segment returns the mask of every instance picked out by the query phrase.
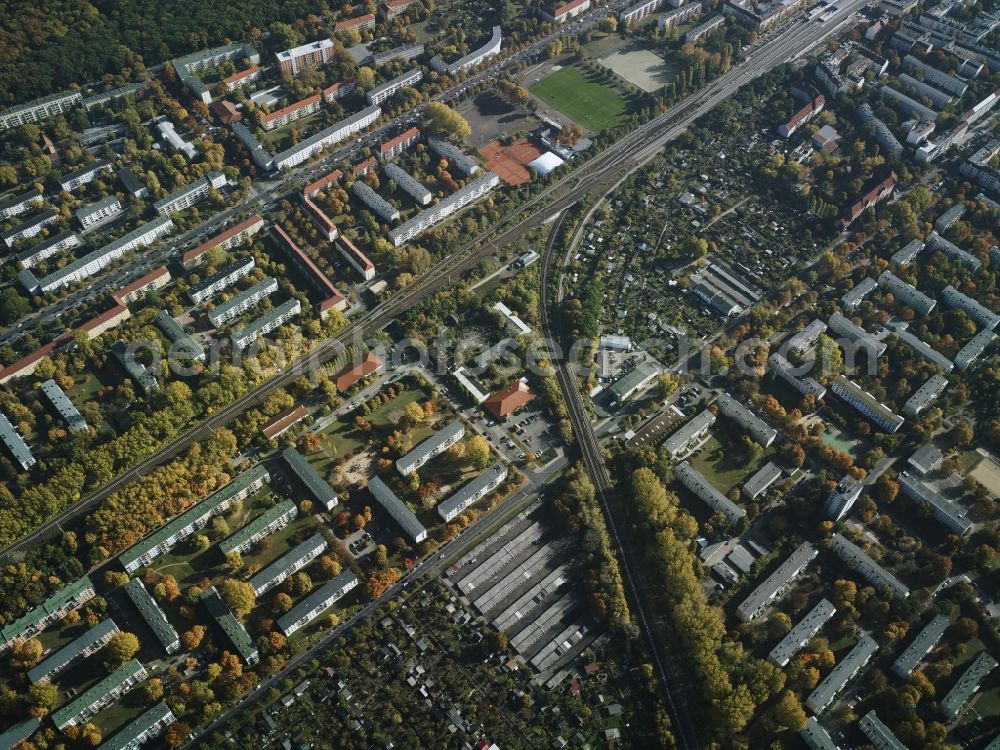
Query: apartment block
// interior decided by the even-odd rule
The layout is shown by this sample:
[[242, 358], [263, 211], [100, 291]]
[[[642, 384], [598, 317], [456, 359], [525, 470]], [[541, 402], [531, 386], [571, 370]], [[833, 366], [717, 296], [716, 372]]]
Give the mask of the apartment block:
[[977, 334], [964, 345], [956, 354], [954, 360], [955, 366], [961, 371], [966, 371], [976, 362], [998, 336], [989, 329], [984, 329]]
[[313, 289], [320, 297], [321, 301], [317, 304], [316, 309], [321, 318], [325, 318], [331, 309], [344, 310], [347, 306], [347, 299], [335, 286], [327, 276], [303, 250], [294, 242], [280, 226], [274, 225], [272, 229], [272, 234], [278, 246], [291, 263], [297, 268]]
[[877, 287], [877, 282], [870, 277], [865, 277], [841, 297], [841, 301], [842, 307], [846, 310], [851, 310], [857, 308]]
[[331, 511], [339, 502], [338, 496], [312, 465], [293, 447], [289, 447], [282, 451], [282, 456], [294, 476], [310, 495], [318, 503], [327, 511]]
[[770, 426], [741, 403], [727, 393], [723, 393], [717, 401], [720, 412], [733, 421], [755, 441], [765, 447], [771, 446], [777, 435], [776, 430]]
[[267, 422], [264, 426], [260, 428], [260, 434], [267, 440], [275, 440], [296, 425], [309, 416], [309, 411], [303, 404], [299, 403], [287, 408], [276, 415]]
[[235, 503], [242, 502], [270, 482], [270, 475], [263, 465], [259, 464], [238, 475], [233, 481], [192, 506], [120, 555], [118, 559], [125, 571], [131, 574], [148, 565], [153, 559], [167, 552], [177, 544], [200, 530], [214, 517], [224, 512]]
[[217, 247], [228, 250], [241, 244], [264, 228], [264, 220], [259, 214], [255, 214], [238, 223], [222, 233], [206, 241], [197, 247], [183, 254], [181, 261], [185, 270], [189, 270], [201, 264], [204, 260], [205, 253], [213, 247]]
[[817, 715], [823, 713], [833, 700], [848, 684], [868, 662], [878, 649], [877, 643], [869, 635], [864, 635], [851, 650], [820, 683], [809, 696], [806, 701], [806, 706]]
[[412, 127], [395, 137], [380, 144], [379, 149], [379, 155], [382, 160], [388, 161], [403, 153], [411, 148], [419, 142], [420, 132], [416, 127]]
[[320, 94], [316, 94], [307, 98], [291, 104], [274, 112], [260, 116], [259, 123], [264, 130], [269, 131], [282, 127], [320, 110], [322, 103]]
[[700, 445], [707, 439], [710, 429], [716, 420], [715, 414], [705, 409], [677, 430], [665, 441], [664, 446], [668, 454], [675, 460]]
[[335, 247], [341, 255], [362, 276], [365, 281], [371, 281], [376, 276], [376, 270], [374, 265], [371, 260], [354, 245], [350, 240], [345, 237], [340, 237], [335, 243]]
[[113, 195], [75, 211], [75, 217], [84, 231], [97, 227], [122, 214], [124, 210], [118, 198]]
[[424, 440], [414, 448], [396, 461], [396, 469], [402, 476], [406, 476], [420, 468], [433, 458], [443, 453], [449, 448], [460, 441], [465, 436], [465, 428], [463, 423], [456, 420]]
[[71, 432], [86, 431], [88, 427], [86, 421], [72, 402], [53, 378], [41, 383], [40, 389], [52, 406], [60, 415], [67, 424]]
[[355, 574], [348, 570], [341, 573], [334, 579], [315, 590], [308, 595], [287, 613], [278, 619], [276, 624], [283, 633], [288, 636], [304, 627], [321, 614], [358, 585], [358, 580]]
[[921, 316], [925, 316], [931, 312], [936, 305], [936, 301], [887, 270], [882, 272], [878, 280], [879, 286], [891, 292], [897, 301], [901, 302], [914, 310]]
[[424, 185], [415, 179], [404, 170], [394, 164], [387, 164], [384, 168], [384, 172], [386, 177], [395, 182], [397, 186], [405, 192], [420, 206], [426, 206], [432, 201], [432, 194]]
[[833, 392], [864, 416], [870, 419], [879, 427], [889, 433], [896, 433], [904, 423], [904, 418], [897, 415], [873, 396], [851, 381], [841, 375], [834, 380], [832, 387]]
[[285, 499], [267, 510], [240, 529], [219, 543], [219, 550], [224, 555], [228, 555], [233, 552], [244, 553], [253, 548], [258, 542], [289, 524], [298, 515], [298, 510], [295, 504], [291, 500]]
[[0, 236], [8, 248], [13, 247], [17, 242], [39, 235], [46, 227], [58, 222], [59, 214], [54, 210], [50, 209], [44, 211], [29, 218], [12, 228], [2, 232]]
[[50, 655], [27, 672], [28, 680], [32, 683], [47, 681], [61, 672], [103, 648], [120, 629], [111, 618], [107, 618], [97, 625], [89, 629], [69, 643]]
[[854, 353], [842, 343], [846, 354], [855, 354], [858, 349], [863, 350], [869, 358], [876, 355], [881, 356], [885, 352], [887, 345], [870, 334], [839, 313], [833, 313], [828, 320], [829, 331], [855, 345]]
[[52, 720], [57, 729], [63, 730], [84, 724], [92, 717], [127, 693], [139, 683], [148, 677], [148, 673], [142, 664], [133, 658], [128, 663], [111, 673], [61, 708], [52, 714]]
[[836, 613], [836, 607], [824, 598], [803, 617], [769, 653], [768, 660], [780, 667], [785, 667], [796, 653], [808, 643]]
[[40, 205], [43, 200], [42, 193], [36, 189], [32, 189], [22, 194], [0, 203], [0, 221], [5, 221], [26, 212], [34, 205]]
[[439, 514], [445, 522], [449, 522], [470, 506], [497, 488], [503, 482], [507, 475], [507, 467], [501, 463], [497, 463], [488, 468], [449, 497], [439, 503], [437, 509]]
[[414, 514], [379, 477], [375, 476], [368, 483], [369, 492], [379, 505], [395, 522], [413, 544], [418, 544], [427, 538], [427, 531]]
[[782, 347], [795, 354], [802, 355], [812, 348], [818, 340], [819, 336], [826, 332], [828, 326], [822, 321], [814, 318], [806, 327], [790, 336]]
[[890, 323], [891, 328], [900, 341], [912, 350], [921, 358], [937, 366], [946, 373], [950, 372], [954, 367], [953, 362], [907, 329], [906, 324], [898, 323]]
[[29, 447], [5, 414], [0, 413], [0, 438], [16, 463], [25, 471], [32, 467], [36, 461]]
[[367, 108], [321, 131], [276, 155], [265, 164], [259, 164], [262, 168], [277, 170], [297, 166], [323, 150], [345, 139], [376, 121], [381, 114], [381, 108], [376, 105]]
[[316, 533], [287, 553], [270, 564], [251, 578], [249, 582], [253, 587], [258, 598], [268, 591], [278, 586], [292, 574], [304, 568], [312, 561], [321, 555], [327, 548], [328, 544], [320, 533]]
[[571, 1], [557, 6], [542, 6], [538, 12], [542, 19], [550, 22], [561, 23], [584, 12], [589, 9], [591, 4], [590, 0], [569, 0]]
[[320, 231], [323, 237], [330, 241], [336, 239], [339, 234], [337, 227], [321, 208], [308, 197], [302, 197], [302, 204], [307, 215]]
[[23, 104], [12, 106], [0, 112], [0, 131], [27, 124], [41, 121], [69, 111], [82, 102], [82, 94], [78, 90], [55, 93]]
[[929, 377], [906, 401], [903, 408], [903, 412], [907, 417], [915, 418], [941, 395], [950, 383], [944, 375], [936, 374]]
[[18, 254], [16, 258], [22, 267], [26, 269], [32, 268], [46, 259], [59, 253], [64, 250], [72, 249], [82, 246], [84, 242], [83, 238], [80, 234], [70, 231], [65, 231], [47, 239]]
[[329, 39], [323, 39], [318, 41], [302, 45], [295, 48], [280, 52], [276, 55], [279, 71], [286, 74], [295, 75], [305, 68], [316, 67], [322, 67], [335, 59], [335, 47], [333, 41]]
[[486, 174], [467, 184], [451, 195], [432, 206], [420, 212], [410, 219], [389, 232], [390, 239], [396, 247], [417, 236], [430, 227], [442, 221], [471, 203], [486, 195], [499, 186], [500, 179], [493, 171]]
[[92, 581], [87, 575], [57, 590], [42, 603], [19, 618], [0, 628], [0, 654], [16, 644], [33, 637], [44, 630], [50, 625], [63, 619], [69, 612], [79, 608], [96, 595]]
[[475, 161], [459, 148], [447, 141], [429, 136], [427, 143], [431, 151], [440, 157], [447, 160], [449, 164], [459, 170], [463, 175], [470, 176], [480, 171], [480, 167]]
[[962, 264], [972, 272], [976, 272], [982, 267], [982, 263], [977, 257], [966, 251], [960, 248], [953, 243], [942, 237], [936, 232], [931, 232], [926, 239], [926, 245], [933, 251], [939, 251]]
[[932, 651], [950, 625], [948, 618], [941, 615], [936, 615], [919, 633], [892, 665], [891, 669], [899, 677], [905, 679], [910, 675], [922, 659]]
[[117, 175], [125, 191], [132, 197], [138, 200], [142, 200], [148, 198], [148, 188], [144, 182], [137, 176], [132, 168], [128, 166], [123, 166], [119, 170]]
[[744, 497], [751, 501], [755, 500], [760, 496], [781, 477], [783, 472], [779, 466], [772, 462], [768, 462], [750, 477], [744, 484], [741, 491]]
[[260, 337], [264, 336], [280, 327], [297, 316], [301, 313], [301, 306], [299, 300], [293, 298], [275, 307], [254, 320], [244, 328], [232, 333], [233, 344], [238, 350], [242, 350], [254, 344]]
[[714, 511], [723, 514], [729, 524], [735, 524], [746, 516], [746, 511], [721, 494], [706, 478], [686, 462], [682, 461], [674, 469], [675, 477], [680, 483]]
[[137, 578], [131, 578], [125, 588], [126, 594], [139, 612], [142, 618], [154, 634], [167, 654], [173, 654], [180, 650], [180, 643], [178, 634], [175, 628], [171, 625], [163, 611], [147, 590], [141, 579]]
[[175, 226], [169, 217], [159, 217], [135, 229], [116, 240], [75, 260], [39, 279], [28, 269], [17, 276], [21, 284], [32, 294], [49, 292], [90, 277], [130, 252], [149, 245], [171, 232]]
[[117, 340], [110, 346], [110, 352], [112, 357], [127, 376], [139, 390], [146, 398], [159, 389], [159, 382], [157, 378], [136, 356], [136, 347], [121, 340]]
[[248, 289], [235, 295], [216, 306], [208, 312], [208, 318], [213, 327], [217, 329], [236, 319], [278, 290], [277, 280], [272, 277], [266, 277]]
[[170, 214], [179, 212], [196, 204], [208, 196], [211, 190], [221, 188], [228, 184], [227, 179], [221, 172], [212, 172], [202, 178], [194, 181], [176, 191], [165, 198], [153, 204], [156, 211], [162, 216], [166, 216]]
[[839, 521], [848, 514], [863, 490], [864, 486], [859, 480], [849, 474], [845, 474], [837, 485], [830, 493], [824, 503], [823, 510], [826, 517], [834, 521]]
[[204, 71], [213, 69], [225, 62], [246, 60], [249, 65], [258, 65], [261, 57], [250, 43], [237, 43], [199, 51], [176, 59], [170, 62], [182, 84], [198, 99], [207, 105], [212, 103], [212, 96], [210, 90], [195, 74]]
[[961, 676], [958, 681], [940, 702], [941, 711], [949, 719], [956, 718], [964, 706], [977, 691], [986, 678], [998, 665], [995, 658], [983, 651]]
[[260, 79], [261, 74], [261, 69], [257, 64], [245, 69], [237, 72], [223, 79], [222, 83], [229, 93]]
[[358, 180], [351, 185], [352, 194], [357, 198], [381, 220], [388, 223], [397, 222], [401, 216], [398, 209], [383, 198], [365, 182]]
[[803, 396], [810, 395], [818, 400], [823, 398], [826, 393], [826, 388], [813, 378], [806, 376], [801, 377], [796, 374], [796, 368], [784, 357], [778, 353], [773, 353], [768, 359], [769, 368], [780, 378], [790, 385]]
[[335, 169], [315, 181], [308, 184], [303, 188], [302, 197], [307, 198], [313, 198], [319, 193], [324, 191], [343, 177], [343, 173], [339, 169]]
[[414, 86], [422, 80], [423, 76], [423, 72], [421, 68], [417, 67], [398, 76], [387, 82], [373, 88], [366, 95], [366, 99], [369, 105], [379, 105], [399, 90], [405, 86]]
[[818, 551], [812, 544], [805, 542], [798, 547], [777, 569], [752, 591], [736, 610], [737, 616], [744, 622], [748, 622], [762, 615], [770, 605], [784, 593], [817, 555]]
[[165, 702], [161, 702], [149, 709], [117, 733], [108, 739], [100, 746], [101, 750], [136, 750], [147, 742], [160, 736], [165, 728], [174, 723], [176, 719]]
[[878, 718], [876, 711], [870, 711], [858, 721], [858, 727], [877, 750], [907, 750], [906, 745], [899, 741], [892, 731]]
[[628, 25], [637, 23], [652, 14], [658, 11], [666, 4], [666, 0], [646, 0], [632, 5], [619, 12], [618, 20], [620, 25]]
[[254, 256], [244, 256], [228, 264], [215, 273], [189, 289], [187, 295], [193, 304], [200, 304], [209, 300], [217, 294], [225, 290], [252, 272], [256, 266], [256, 262]]
[[331, 103], [343, 98], [357, 87], [357, 83], [356, 79], [352, 79], [345, 81], [337, 82], [321, 90], [321, 92], [325, 103]]
[[1000, 323], [1000, 315], [993, 312], [972, 298], [957, 290], [952, 285], [948, 285], [942, 292], [941, 299], [948, 306], [962, 310], [979, 325], [993, 331]]
[[374, 14], [366, 14], [361, 16], [344, 20], [335, 24], [334, 29], [335, 32], [351, 28], [362, 30], [369, 30], [375, 27], [376, 18]]
[[908, 598], [910, 593], [908, 588], [854, 544], [838, 533], [833, 533], [831, 549], [846, 565], [856, 571], [871, 584], [880, 590], [887, 591], [897, 597], [903, 599]]
[[922, 480], [906, 471], [898, 476], [899, 485], [903, 494], [919, 504], [928, 506], [934, 519], [943, 525], [951, 532], [963, 536], [971, 530], [973, 524], [966, 516], [965, 510], [959, 503], [948, 500], [932, 487]]
[[436, 56], [430, 60], [429, 66], [436, 72], [454, 76], [466, 69], [480, 64], [500, 52], [502, 41], [501, 27], [497, 25], [492, 28], [490, 40], [481, 47], [450, 64], [444, 62], [442, 58]]
[[259, 652], [251, 637], [242, 623], [238, 620], [224, 603], [215, 586], [212, 586], [202, 592], [201, 600], [211, 616], [236, 650], [240, 657], [249, 665], [253, 665], [259, 662]]
[[805, 728], [799, 731], [800, 737], [810, 750], [840, 750], [834, 742], [830, 735], [819, 721], [814, 717], [809, 717]]

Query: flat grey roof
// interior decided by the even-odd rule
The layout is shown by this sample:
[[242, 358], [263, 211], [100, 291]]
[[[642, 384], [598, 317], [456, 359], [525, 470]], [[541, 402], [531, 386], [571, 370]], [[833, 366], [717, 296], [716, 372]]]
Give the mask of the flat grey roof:
[[293, 447], [289, 447], [282, 451], [282, 455], [291, 470], [312, 496], [319, 502], [325, 506], [338, 503], [338, 497], [334, 491], [309, 462]]
[[934, 647], [949, 626], [949, 619], [941, 615], [937, 615], [924, 627], [913, 641], [896, 660], [892, 666], [893, 672], [901, 677], [907, 677], [914, 670], [917, 665]]
[[325, 603], [334, 595], [358, 577], [350, 570], [344, 570], [336, 577], [322, 586], [314, 590], [305, 597], [288, 612], [275, 622], [283, 632], [288, 626], [297, 621], [320, 605]]
[[26, 673], [31, 682], [36, 682], [54, 669], [67, 664], [110, 633], [116, 632], [118, 629], [115, 623], [111, 618], [107, 618], [95, 626], [89, 629], [65, 646], [52, 654]]
[[442, 445], [461, 437], [465, 432], [464, 424], [460, 421], [456, 420], [427, 438], [406, 454], [396, 461], [398, 467], [407, 467], [422, 463], [429, 456], [436, 455]]
[[379, 504], [394, 520], [412, 540], [425, 538], [427, 532], [416, 516], [378, 476], [371, 478], [368, 484], [369, 491]]
[[839, 662], [810, 695], [805, 704], [818, 715], [826, 709], [836, 696], [868, 661], [878, 649], [877, 643], [868, 635], [864, 635], [845, 657]]

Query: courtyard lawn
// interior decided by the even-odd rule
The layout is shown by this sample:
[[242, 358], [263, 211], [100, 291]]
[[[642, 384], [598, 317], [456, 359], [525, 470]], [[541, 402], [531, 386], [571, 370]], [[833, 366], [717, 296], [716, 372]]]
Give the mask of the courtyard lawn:
[[755, 472], [770, 459], [774, 452], [771, 448], [767, 449], [758, 463], [747, 462], [741, 451], [728, 450], [714, 437], [710, 437], [694, 458], [688, 460], [690, 465], [704, 476], [721, 492], [725, 494], [735, 487], [739, 488]]
[[551, 106], [557, 109], [578, 124], [593, 131], [599, 131], [623, 123], [626, 117], [628, 106], [625, 100], [613, 89], [592, 76], [572, 67], [564, 67], [530, 87], [530, 92]]

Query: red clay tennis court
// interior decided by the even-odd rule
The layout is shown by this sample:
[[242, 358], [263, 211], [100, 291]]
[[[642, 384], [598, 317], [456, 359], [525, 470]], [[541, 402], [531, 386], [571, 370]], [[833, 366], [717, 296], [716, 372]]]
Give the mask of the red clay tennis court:
[[491, 141], [478, 151], [486, 163], [486, 168], [493, 171], [509, 186], [518, 186], [531, 180], [531, 174], [526, 165], [542, 155], [543, 151], [535, 146], [525, 138], [509, 146], [504, 146], [497, 140]]

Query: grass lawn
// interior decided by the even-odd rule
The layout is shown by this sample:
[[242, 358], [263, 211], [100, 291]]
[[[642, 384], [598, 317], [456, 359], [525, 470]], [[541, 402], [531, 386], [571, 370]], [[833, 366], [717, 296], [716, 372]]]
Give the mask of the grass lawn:
[[721, 492], [725, 494], [734, 487], [739, 486], [773, 455], [774, 451], [768, 448], [758, 463], [747, 463], [741, 452], [729, 450], [714, 437], [710, 437], [696, 456], [689, 461], [692, 467], [701, 473]]
[[530, 87], [530, 92], [551, 106], [557, 109], [582, 126], [597, 132], [624, 122], [628, 107], [626, 102], [615, 90], [591, 76], [571, 67], [565, 67]]

